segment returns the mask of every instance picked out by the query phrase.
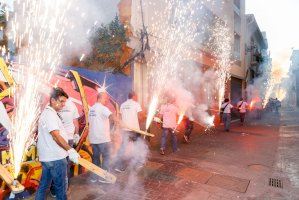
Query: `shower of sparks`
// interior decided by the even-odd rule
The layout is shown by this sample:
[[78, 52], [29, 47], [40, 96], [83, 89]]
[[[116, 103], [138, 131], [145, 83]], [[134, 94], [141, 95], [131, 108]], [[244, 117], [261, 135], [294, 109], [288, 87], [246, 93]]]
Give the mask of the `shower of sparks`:
[[215, 126], [214, 123], [215, 116], [213, 115], [214, 116], [210, 116], [206, 117], [205, 122], [207, 124], [205, 124], [207, 128], [207, 129]]
[[256, 101], [252, 100], [249, 106], [249, 110], [252, 110], [253, 106], [254, 106], [255, 102]]
[[86, 54], [82, 54], [79, 60], [80, 60], [80, 62], [84, 59], [85, 55]]
[[[152, 115], [157, 108], [159, 98], [167, 89], [167, 85], [169, 85], [171, 81], [179, 79], [182, 66], [181, 67], [181, 62], [191, 58], [192, 46], [196, 38], [198, 25], [195, 20], [199, 17], [195, 14], [199, 10], [198, 1], [196, 0], [184, 1], [176, 0], [165, 0], [163, 3], [165, 9], [161, 12], [155, 12], [156, 21], [149, 29], [154, 35], [151, 42], [154, 47], [153, 55], [149, 61], [148, 64], [151, 68], [149, 79], [151, 83], [152, 90], [156, 94], [151, 101], [148, 113], [147, 125], [149, 125], [153, 117]], [[183, 110], [184, 114], [187, 110]]]
[[275, 88], [275, 86], [279, 85], [283, 76], [281, 69], [277, 68], [272, 68], [271, 71], [269, 78], [267, 79], [266, 90], [265, 95], [263, 101], [263, 108], [265, 108], [269, 101], [270, 97], [273, 93]]
[[151, 123], [156, 113], [157, 108], [158, 104], [158, 102], [159, 100], [157, 95], [154, 95], [148, 109], [148, 112], [146, 122], [146, 132], [150, 126]]
[[219, 111], [224, 97], [225, 91], [225, 86], [227, 82], [230, 78], [231, 60], [231, 43], [232, 39], [230, 35], [230, 31], [226, 24], [217, 19], [215, 24], [212, 28], [212, 36], [210, 39], [210, 47], [212, 50], [212, 55], [216, 57], [216, 59], [217, 59], [215, 68], [216, 68], [217, 79], [218, 97], [218, 101]]
[[283, 101], [286, 97], [286, 90], [279, 88], [281, 89], [277, 89], [276, 94], [276, 96], [279, 101]]
[[12, 118], [12, 130], [10, 133], [10, 146], [12, 159], [14, 177], [16, 178], [20, 170], [23, 157], [24, 154], [32, 143], [34, 139], [33, 135], [36, 129], [37, 122], [41, 109], [42, 96], [41, 91], [45, 91], [45, 85], [48, 85], [56, 68], [60, 63], [62, 46], [64, 42], [65, 31], [69, 25], [66, 17], [66, 13], [69, 9], [72, 1], [60, 0], [45, 1], [41, 0], [32, 1], [27, 0], [16, 1], [14, 16], [11, 22], [11, 30], [10, 34], [14, 43], [19, 50], [18, 58], [19, 62], [15, 67], [17, 72], [15, 78], [17, 85], [13, 88], [14, 94], [15, 112]]
[[185, 113], [186, 112], [180, 112], [179, 117], [177, 123], [178, 126], [182, 121], [184, 117]]

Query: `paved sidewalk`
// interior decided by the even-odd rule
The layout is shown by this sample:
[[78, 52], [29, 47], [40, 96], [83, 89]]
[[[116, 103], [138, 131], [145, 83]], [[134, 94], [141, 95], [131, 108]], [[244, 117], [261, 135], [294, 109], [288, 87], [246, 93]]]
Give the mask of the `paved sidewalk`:
[[[191, 144], [180, 143], [180, 152], [174, 153], [167, 151], [165, 156], [161, 156], [156, 149], [151, 151], [146, 166], [137, 171], [127, 171], [121, 174], [115, 173], [118, 179], [116, 184], [108, 185], [97, 183], [91, 183], [88, 173], [72, 179], [69, 194], [69, 199], [76, 200], [84, 200], [105, 199], [110, 200], [127, 199], [133, 200], [137, 199], [170, 200], [192, 200], [247, 199], [251, 200], [282, 199], [299, 199], [298, 190], [299, 181], [298, 154], [298, 128], [286, 125], [298, 124], [299, 113], [284, 112], [280, 123], [280, 116], [271, 115], [267, 116], [261, 121], [254, 121], [240, 127], [236, 122], [232, 127], [231, 132], [223, 132], [221, 127], [204, 132], [193, 132]], [[276, 178], [282, 180], [283, 188], [269, 186], [269, 178]]]

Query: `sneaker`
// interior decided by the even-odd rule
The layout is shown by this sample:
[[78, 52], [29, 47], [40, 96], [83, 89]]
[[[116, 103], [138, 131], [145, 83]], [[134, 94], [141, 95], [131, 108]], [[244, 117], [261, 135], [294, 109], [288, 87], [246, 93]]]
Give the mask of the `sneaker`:
[[181, 150], [178, 148], [174, 151], [172, 152], [174, 153], [179, 152]]
[[114, 170], [120, 173], [125, 172], [125, 169], [117, 168], [114, 169]]
[[56, 198], [56, 194], [54, 193], [55, 192], [50, 190], [50, 195], [52, 198]]
[[107, 184], [108, 183], [112, 183], [104, 179], [100, 178], [99, 180], [98, 178], [98, 182]]
[[96, 183], [98, 180], [94, 178], [93, 178], [89, 180], [93, 183]]
[[186, 143], [189, 143], [189, 140], [187, 136], [185, 135], [183, 135], [184, 139]]
[[165, 153], [163, 149], [160, 149], [160, 153], [161, 155], [165, 155]]

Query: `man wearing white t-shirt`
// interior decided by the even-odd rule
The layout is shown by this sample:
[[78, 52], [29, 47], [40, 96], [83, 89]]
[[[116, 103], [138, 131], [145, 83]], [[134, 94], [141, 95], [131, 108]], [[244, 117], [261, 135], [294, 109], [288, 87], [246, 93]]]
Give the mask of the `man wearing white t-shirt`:
[[221, 105], [221, 109], [223, 110], [223, 116], [222, 116], [225, 129], [225, 131], [229, 132], [231, 120], [231, 110], [233, 107], [230, 103], [229, 99], [227, 98], [223, 101], [225, 102]]
[[178, 109], [174, 104], [174, 99], [172, 98], [168, 99], [167, 98], [167, 103], [161, 106], [159, 114], [160, 117], [162, 117], [163, 121], [162, 127], [163, 129], [161, 141], [161, 145], [160, 152], [161, 155], [165, 155], [165, 152], [167, 137], [168, 134], [171, 134], [172, 146], [173, 152], [175, 152], [178, 150], [177, 145], [177, 139], [176, 134], [174, 131], [177, 125], [177, 121]]
[[[92, 147], [93, 153], [92, 158], [92, 162], [96, 165], [104, 169], [105, 170], [109, 171], [110, 166], [110, 145], [111, 141], [110, 132], [110, 121], [114, 121], [116, 123], [117, 121], [114, 115], [106, 106], [109, 100], [109, 96], [106, 92], [102, 92], [98, 94], [96, 103], [90, 108], [89, 115], [89, 133], [88, 137]], [[97, 181], [94, 176], [91, 181], [95, 182]], [[99, 178], [98, 182], [103, 182], [105, 181]], [[100, 162], [100, 156], [102, 156], [102, 162]]]
[[8, 139], [7, 137], [11, 128], [11, 122], [4, 105], [1, 100], [0, 103], [0, 147], [3, 146], [8, 146]]
[[37, 200], [45, 199], [46, 192], [52, 180], [54, 184], [55, 193], [58, 200], [67, 200], [66, 191], [66, 184], [67, 162], [66, 157], [68, 156], [71, 161], [77, 164], [80, 157], [76, 150], [70, 147], [67, 142], [67, 137], [61, 120], [57, 112], [61, 110], [64, 106], [68, 96], [61, 88], [54, 88], [50, 95], [50, 103], [44, 110], [41, 114], [39, 119], [38, 126], [38, 134], [37, 149], [40, 161], [42, 165], [42, 174], [39, 186], [35, 198]]
[[247, 109], [248, 105], [246, 101], [245, 102], [243, 98], [242, 97], [238, 103], [237, 102], [237, 107], [239, 111], [240, 117], [240, 121], [242, 126], [243, 126], [246, 112], [247, 112]]
[[[63, 109], [58, 112], [58, 116], [59, 115], [61, 119], [66, 133], [68, 143], [72, 148], [74, 144], [74, 143], [78, 143], [79, 137], [79, 125], [78, 121], [79, 115], [78, 110], [76, 106], [72, 101], [70, 98], [68, 98]], [[68, 168], [67, 172], [68, 178], [68, 184], [71, 177], [71, 173], [70, 168], [71, 168], [71, 164], [68, 159]], [[56, 196], [54, 190], [53, 185], [51, 185], [50, 192], [51, 196], [54, 197]]]
[[141, 117], [141, 113], [142, 109], [140, 105], [137, 101], [137, 96], [135, 92], [130, 92], [128, 95], [128, 99], [123, 103], [121, 104], [120, 109], [121, 119], [124, 127], [122, 131], [122, 140], [121, 147], [119, 148], [117, 157], [118, 159], [116, 166], [115, 171], [119, 172], [123, 172], [126, 168], [125, 164], [124, 153], [126, 149], [131, 141], [133, 142], [137, 140], [138, 139], [140, 135], [131, 131], [125, 127], [131, 128], [136, 130], [140, 130], [140, 128], [139, 121]]

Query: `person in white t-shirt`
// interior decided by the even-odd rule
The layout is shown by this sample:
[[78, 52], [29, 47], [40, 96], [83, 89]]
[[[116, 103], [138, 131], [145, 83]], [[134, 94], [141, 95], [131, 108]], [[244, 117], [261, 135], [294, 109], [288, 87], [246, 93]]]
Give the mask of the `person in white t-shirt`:
[[115, 171], [120, 172], [121, 172], [125, 171], [126, 167], [126, 159], [124, 159], [124, 154], [127, 148], [130, 143], [135, 141], [139, 138], [140, 134], [134, 132], [127, 128], [131, 128], [136, 130], [140, 130], [140, 125], [139, 123], [142, 116], [141, 115], [142, 110], [141, 106], [137, 101], [137, 96], [135, 92], [131, 92], [128, 94], [128, 98], [125, 102], [121, 104], [120, 109], [121, 118], [123, 127], [121, 137], [122, 135], [122, 142], [117, 154], [118, 162], [117, 160]]
[[67, 142], [67, 136], [64, 129], [62, 122], [57, 112], [61, 110], [64, 106], [68, 96], [61, 88], [54, 88], [50, 95], [50, 103], [43, 111], [40, 116], [38, 123], [38, 135], [37, 148], [39, 159], [42, 165], [42, 174], [40, 182], [39, 187], [36, 194], [35, 199], [39, 200], [41, 199], [45, 199], [46, 191], [49, 187], [52, 180], [54, 184], [55, 192], [57, 198], [62, 200], [67, 199], [66, 192], [67, 162], [66, 157], [68, 156], [71, 161], [78, 164], [79, 155], [76, 150], [70, 147]]
[[63, 125], [65, 129], [67, 136], [70, 147], [71, 146], [75, 145], [74, 144], [78, 143], [78, 139], [80, 138], [79, 133], [79, 127], [78, 118], [80, 117], [79, 114], [78, 110], [74, 102], [69, 98], [68, 98], [65, 105], [62, 110], [61, 110], [57, 113], [61, 116]]
[[[74, 145], [74, 143], [77, 144], [79, 140], [79, 125], [78, 121], [79, 115], [78, 110], [76, 106], [72, 101], [70, 98], [68, 98], [62, 110], [58, 111], [58, 115], [59, 115], [61, 119], [66, 133], [68, 143], [72, 148]], [[69, 185], [69, 180], [71, 177], [71, 163], [68, 159], [68, 168], [67, 172], [68, 178], [68, 187]], [[50, 188], [50, 193], [52, 197], [56, 197], [53, 185], [53, 183]]]
[[11, 128], [11, 122], [4, 105], [1, 100], [0, 102], [0, 147], [7, 147], [9, 143], [8, 138], [9, 137], [7, 137]]
[[159, 117], [163, 119], [162, 129], [163, 129], [161, 141], [161, 145], [160, 152], [161, 155], [165, 155], [165, 152], [167, 137], [168, 134], [171, 134], [172, 146], [173, 152], [174, 152], [178, 151], [177, 142], [177, 137], [175, 132], [174, 131], [177, 125], [177, 118], [179, 110], [178, 109], [174, 104], [174, 99], [173, 97], [169, 97], [165, 100], [168, 102], [160, 107]]
[[233, 107], [230, 103], [229, 99], [227, 98], [225, 98], [224, 102], [221, 106], [221, 109], [223, 109], [223, 114], [222, 119], [224, 124], [225, 130], [225, 131], [229, 132], [230, 128], [231, 118], [231, 110]]
[[[108, 171], [110, 170], [110, 148], [111, 144], [110, 129], [110, 121], [116, 123], [117, 121], [114, 114], [108, 109], [107, 105], [109, 101], [109, 95], [105, 92], [100, 92], [97, 97], [96, 103], [90, 108], [89, 113], [89, 133], [88, 137], [92, 147], [93, 153], [92, 158], [92, 162], [96, 165]], [[92, 176], [94, 177], [90, 180], [93, 182], [97, 182], [96, 176]], [[104, 182], [104, 179], [98, 179], [99, 182]], [[102, 162], [100, 162], [100, 156], [102, 156]]]
[[245, 101], [244, 100], [242, 97], [238, 103], [237, 102], [237, 107], [239, 111], [241, 125], [243, 126], [245, 118], [245, 115], [247, 111], [248, 103]]

